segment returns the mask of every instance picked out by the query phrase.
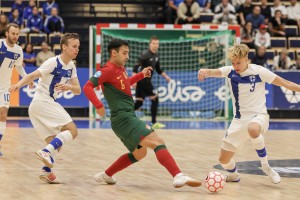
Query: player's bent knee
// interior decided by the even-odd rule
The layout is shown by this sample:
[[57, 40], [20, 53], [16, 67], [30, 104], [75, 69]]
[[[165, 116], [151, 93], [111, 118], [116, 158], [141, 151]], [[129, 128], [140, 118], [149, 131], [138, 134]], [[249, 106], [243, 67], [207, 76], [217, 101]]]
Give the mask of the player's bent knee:
[[248, 127], [248, 132], [250, 136], [250, 137], [254, 138], [258, 137], [261, 131], [261, 129], [259, 125], [253, 125], [255, 124], [251, 125], [251, 123]]
[[141, 148], [137, 150], [132, 153], [136, 160], [138, 160], [138, 161], [146, 157], [147, 153], [147, 148], [145, 147], [141, 147]]
[[143, 101], [141, 100], [136, 100], [135, 104], [134, 105], [134, 109], [136, 110], [142, 107], [143, 103]]

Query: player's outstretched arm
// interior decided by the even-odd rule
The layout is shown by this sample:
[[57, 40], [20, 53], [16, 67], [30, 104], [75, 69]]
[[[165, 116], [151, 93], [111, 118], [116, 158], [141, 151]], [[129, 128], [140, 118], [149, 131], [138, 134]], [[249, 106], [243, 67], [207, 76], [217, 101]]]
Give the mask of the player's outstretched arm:
[[276, 85], [277, 86], [281, 86], [293, 91], [300, 92], [300, 85], [285, 79], [277, 75], [275, 79], [273, 80], [272, 84]]
[[150, 65], [149, 67], [144, 68], [141, 72], [134, 75], [129, 78], [130, 84], [130, 85], [134, 85], [137, 82], [141, 80], [146, 77], [151, 77], [151, 73], [153, 69]]
[[12, 92], [12, 91], [16, 91], [20, 89], [22, 87], [26, 85], [27, 85], [32, 82], [36, 79], [42, 77], [42, 75], [39, 70], [35, 70], [35, 71], [29, 74], [28, 74], [17, 83], [15, 85], [11, 85], [9, 90]]
[[161, 75], [165, 78], [168, 83], [169, 81], [170, 83], [171, 79], [164, 71]]
[[212, 77], [218, 77], [218, 78], [222, 77], [222, 74], [220, 69], [200, 69], [198, 72], [198, 79], [199, 81], [203, 81], [205, 78]]
[[99, 85], [94, 85], [94, 84], [91, 80], [95, 79], [97, 78], [93, 77], [91, 79], [87, 81], [83, 88], [83, 91], [85, 95], [94, 106], [95, 106], [97, 114], [101, 115], [99, 116], [104, 116], [105, 114], [105, 109], [102, 103], [99, 99], [95, 93], [94, 88], [98, 86]]

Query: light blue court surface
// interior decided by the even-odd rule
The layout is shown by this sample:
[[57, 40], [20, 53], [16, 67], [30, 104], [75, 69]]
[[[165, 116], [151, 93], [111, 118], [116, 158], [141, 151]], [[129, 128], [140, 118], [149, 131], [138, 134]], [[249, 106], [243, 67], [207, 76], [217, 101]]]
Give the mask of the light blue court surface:
[[[192, 129], [219, 130], [223, 130], [228, 128], [230, 122], [226, 121], [159, 121], [167, 126], [166, 127], [165, 129]], [[101, 128], [107, 129], [111, 128], [110, 121], [108, 120], [101, 120], [99, 121], [91, 120], [85, 119], [87, 120], [75, 120], [76, 125], [80, 128], [90, 128], [94, 129]], [[270, 123], [269, 130], [300, 130], [300, 120], [298, 121], [271, 121]], [[26, 119], [20, 119], [16, 120], [14, 119], [12, 120], [8, 120], [7, 125], [9, 127], [14, 127], [31, 128], [32, 126], [30, 120]], [[149, 120], [147, 123], [150, 124]]]

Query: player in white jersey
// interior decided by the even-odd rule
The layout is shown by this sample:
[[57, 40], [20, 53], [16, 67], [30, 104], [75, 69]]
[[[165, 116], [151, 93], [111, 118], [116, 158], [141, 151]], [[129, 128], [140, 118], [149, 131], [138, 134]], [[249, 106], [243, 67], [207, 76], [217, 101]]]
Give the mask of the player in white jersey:
[[249, 49], [245, 44], [236, 45], [228, 49], [228, 56], [233, 66], [228, 66], [217, 69], [200, 69], [198, 72], [198, 79], [201, 81], [208, 77], [224, 77], [228, 79], [230, 86], [230, 90], [233, 103], [234, 113], [234, 118], [222, 141], [222, 145], [219, 160], [223, 168], [227, 170], [229, 173], [226, 177], [226, 181], [231, 182], [238, 182], [240, 179], [236, 167], [235, 161], [232, 159], [236, 151], [241, 148], [246, 141], [250, 138], [255, 149], [260, 159], [263, 172], [269, 176], [272, 182], [276, 184], [280, 182], [280, 175], [270, 167], [268, 161], [265, 147], [263, 134], [268, 130], [269, 122], [269, 117], [266, 106], [265, 83], [281, 86], [293, 91], [300, 92], [300, 85], [289, 81], [277, 75], [265, 68], [261, 66], [253, 64], [248, 64], [248, 57]]
[[42, 64], [38, 69], [24, 77], [23, 79], [16, 84], [11, 86], [10, 90], [14, 91], [19, 89], [23, 86], [36, 79], [39, 78], [37, 90], [29, 107], [29, 117], [35, 129], [42, 139], [46, 141], [47, 145], [44, 149], [38, 150], [36, 153], [37, 157], [46, 165], [42, 169], [42, 174], [40, 175], [40, 179], [48, 183], [63, 183], [52, 171], [51, 168], [53, 167], [55, 155], [56, 155], [62, 146], [64, 144], [73, 140], [78, 135], [77, 128], [70, 116], [60, 104], [55, 100], [58, 93], [71, 90], [76, 95], [82, 93], [77, 75], [75, 64], [72, 60], [75, 59], [79, 51], [80, 42], [79, 41], [79, 35], [75, 33], [67, 33], [62, 36], [60, 43], [62, 53], [55, 57], [49, 59]]
[[[15, 67], [20, 75], [23, 77], [27, 74], [26, 73], [22, 65], [23, 61], [23, 51], [20, 46], [16, 44], [19, 37], [20, 27], [16, 24], [11, 23], [6, 26], [5, 36], [6, 34], [6, 39], [0, 39], [0, 143], [6, 127], [7, 116], [10, 102], [10, 95], [9, 88], [11, 84], [11, 80], [13, 67]], [[1, 148], [0, 150], [0, 157], [2, 157]]]

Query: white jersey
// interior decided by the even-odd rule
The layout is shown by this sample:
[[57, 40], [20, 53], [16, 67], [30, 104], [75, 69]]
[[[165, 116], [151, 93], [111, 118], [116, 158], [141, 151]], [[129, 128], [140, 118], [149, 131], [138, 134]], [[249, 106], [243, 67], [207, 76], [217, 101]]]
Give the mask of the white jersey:
[[17, 67], [22, 66], [23, 58], [23, 53], [22, 49], [19, 45], [15, 44], [13, 45], [15, 46], [11, 47], [6, 44], [6, 40], [4, 40], [0, 39], [0, 88], [8, 88], [11, 84], [12, 71], [12, 67], [17, 66]]
[[277, 75], [265, 68], [261, 66], [253, 64], [249, 64], [247, 69], [239, 75], [234, 69], [233, 66], [227, 66], [219, 68], [221, 70], [222, 76], [228, 78], [229, 82], [232, 101], [234, 113], [235, 118], [242, 118], [251, 115], [263, 114], [267, 114], [266, 101], [266, 96], [265, 83], [272, 83], [274, 79], [275, 79]]
[[33, 98], [33, 101], [37, 100], [46, 101], [55, 101], [57, 96], [60, 91], [55, 90], [55, 85], [59, 83], [66, 83], [71, 79], [77, 77], [77, 74], [75, 65], [73, 61], [71, 61], [67, 64], [64, 63], [61, 59], [60, 55], [50, 58], [41, 65], [37, 70], [39, 70], [42, 75], [38, 82], [37, 90]]

